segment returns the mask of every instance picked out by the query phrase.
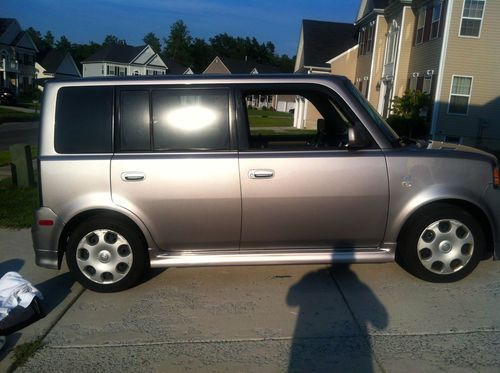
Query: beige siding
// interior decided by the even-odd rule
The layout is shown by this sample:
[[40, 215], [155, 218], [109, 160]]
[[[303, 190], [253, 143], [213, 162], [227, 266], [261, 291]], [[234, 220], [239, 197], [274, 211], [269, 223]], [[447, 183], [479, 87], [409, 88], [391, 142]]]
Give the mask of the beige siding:
[[[476, 145], [480, 124], [484, 123], [486, 127], [483, 131], [483, 145], [495, 149], [500, 149], [500, 44], [500, 28], [497, 23], [500, 18], [500, 1], [488, 0], [486, 4], [480, 38], [469, 38], [459, 37], [463, 0], [455, 0], [453, 5], [447, 51], [444, 69], [442, 87], [437, 122], [437, 135], [444, 135], [462, 137], [465, 144]], [[452, 80], [453, 75], [473, 76], [473, 80], [469, 105], [469, 111], [466, 116], [460, 115], [447, 114]]]
[[355, 78], [358, 54], [358, 50], [357, 46], [345, 52], [339, 56], [335, 60], [331, 62], [331, 73], [333, 74], [346, 76], [351, 82], [355, 83]]
[[387, 23], [383, 16], [378, 16], [377, 21], [376, 34], [374, 38], [375, 43], [374, 46], [374, 51], [372, 56], [373, 60], [372, 78], [370, 80], [370, 97], [368, 98], [370, 102], [374, 107], [378, 107], [380, 92], [380, 82], [382, 77], [384, 60], [385, 56], [386, 38], [386, 34], [388, 30]]
[[403, 7], [402, 15], [399, 22], [401, 26], [400, 33], [400, 43], [399, 41], [400, 48], [398, 52], [399, 56], [397, 60], [397, 66], [396, 70], [394, 91], [393, 96], [403, 96], [406, 90], [409, 72], [409, 68], [412, 46], [414, 38], [415, 18], [413, 10], [409, 6]]
[[308, 129], [317, 129], [317, 120], [324, 117], [322, 117], [322, 116], [313, 104], [308, 101], [307, 102], [307, 114], [305, 120], [305, 128]]
[[230, 72], [227, 68], [221, 61], [217, 56], [212, 63], [207, 67], [203, 73], [204, 74], [230, 74]]

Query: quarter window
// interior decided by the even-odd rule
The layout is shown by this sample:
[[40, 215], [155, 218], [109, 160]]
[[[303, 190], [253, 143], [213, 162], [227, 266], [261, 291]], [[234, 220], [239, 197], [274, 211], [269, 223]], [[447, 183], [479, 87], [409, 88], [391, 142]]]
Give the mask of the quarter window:
[[225, 150], [229, 148], [229, 117], [228, 94], [225, 90], [181, 90], [172, 89], [153, 91], [152, 96], [153, 120], [153, 147], [155, 151], [176, 150]]
[[481, 24], [483, 19], [484, 9], [486, 1], [484, 0], [465, 0], [464, 5], [462, 16], [460, 32], [460, 36], [473, 37], [480, 37]]
[[471, 95], [472, 77], [457, 76], [453, 76], [452, 83], [448, 113], [453, 114], [457, 114], [466, 115], [468, 111], [470, 97]]
[[112, 153], [112, 126], [113, 104], [113, 88], [109, 87], [66, 87], [59, 90], [57, 98], [55, 125], [55, 150], [59, 153], [77, 154], [84, 153]]
[[120, 95], [120, 147], [122, 151], [150, 151], [150, 124], [149, 101], [149, 91], [123, 91]]

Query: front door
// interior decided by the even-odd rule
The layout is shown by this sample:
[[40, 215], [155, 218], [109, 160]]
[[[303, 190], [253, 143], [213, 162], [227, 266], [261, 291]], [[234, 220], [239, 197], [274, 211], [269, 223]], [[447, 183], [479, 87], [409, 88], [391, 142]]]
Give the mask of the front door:
[[[354, 125], [353, 114], [337, 101], [338, 97], [325, 96], [316, 92], [308, 92], [305, 96], [308, 107], [304, 112], [305, 129], [293, 129], [293, 114], [241, 108], [250, 128], [248, 146], [240, 152], [239, 164], [242, 195], [242, 231], [241, 250], [296, 248], [326, 249], [377, 248], [382, 241], [386, 224], [389, 194], [386, 165], [383, 153], [373, 142], [364, 149], [350, 150], [346, 148], [348, 127]], [[284, 91], [275, 94], [299, 94], [303, 91]], [[256, 92], [242, 90], [242, 96]]]

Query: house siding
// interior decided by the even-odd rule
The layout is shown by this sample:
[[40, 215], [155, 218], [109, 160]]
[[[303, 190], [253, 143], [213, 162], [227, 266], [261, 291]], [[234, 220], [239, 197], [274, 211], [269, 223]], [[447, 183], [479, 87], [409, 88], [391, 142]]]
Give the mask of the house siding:
[[372, 76], [370, 80], [370, 94], [368, 99], [373, 106], [377, 108], [380, 97], [380, 83], [383, 72], [385, 52], [386, 36], [387, 31], [388, 33], [388, 25], [384, 17], [379, 15], [377, 19], [376, 33], [374, 37], [374, 47]]
[[400, 26], [400, 30], [398, 46], [399, 46], [398, 55], [396, 62], [396, 67], [395, 84], [393, 93], [393, 97], [399, 96], [399, 97], [403, 96], [407, 88], [407, 84], [411, 52], [414, 38], [415, 17], [411, 7], [405, 6], [397, 17], [397, 21]]
[[[470, 38], [458, 37], [464, 0], [455, 0], [453, 3], [447, 53], [444, 68], [442, 86], [439, 99], [441, 103], [438, 110], [438, 116], [436, 124], [436, 137], [452, 136], [462, 138], [462, 142], [467, 145], [480, 146], [496, 150], [500, 149], [500, 90], [500, 77], [499, 73], [500, 53], [499, 41], [500, 37], [500, 29], [497, 24], [500, 17], [500, 1], [490, 0], [486, 2], [481, 33], [479, 38]], [[453, 75], [473, 76], [468, 115], [447, 114]], [[482, 135], [479, 139], [482, 125], [486, 126], [482, 131]]]
[[341, 56], [336, 59], [336, 60], [331, 62], [331, 73], [333, 74], [346, 76], [353, 84], [355, 83], [356, 75], [357, 59], [358, 49], [359, 48], [355, 47]]
[[221, 59], [217, 58], [204, 70], [203, 74], [230, 74], [230, 72], [226, 67], [220, 60]]

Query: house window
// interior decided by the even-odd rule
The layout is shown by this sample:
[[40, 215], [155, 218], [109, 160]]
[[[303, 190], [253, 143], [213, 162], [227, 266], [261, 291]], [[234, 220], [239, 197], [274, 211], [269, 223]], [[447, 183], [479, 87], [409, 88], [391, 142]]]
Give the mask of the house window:
[[461, 21], [460, 36], [471, 37], [479, 37], [480, 33], [486, 0], [465, 0], [463, 10], [462, 17]]
[[432, 15], [431, 32], [430, 39], [436, 39], [439, 35], [440, 24], [442, 8], [442, 4], [440, 0], [434, 4], [434, 6], [432, 10]]
[[373, 47], [374, 41], [373, 42], [374, 37], [375, 23], [376, 22], [372, 21], [369, 26], [368, 30], [367, 43], [367, 53], [371, 53], [373, 51]]
[[425, 76], [423, 80], [422, 88], [422, 92], [424, 93], [431, 94], [432, 88], [432, 75], [428, 76]]
[[426, 17], [427, 10], [425, 7], [421, 7], [418, 11], [418, 20], [417, 24], [416, 37], [415, 44], [420, 44], [423, 42], [424, 36], [425, 21]]
[[399, 32], [399, 28], [396, 22], [394, 20], [393, 22], [390, 29], [387, 41], [386, 56], [385, 64], [395, 63], [394, 62], [396, 57], [397, 49], [397, 45]]
[[105, 75], [105, 68], [103, 64], [101, 67], [101, 75]]
[[360, 32], [358, 38], [358, 45], [359, 43], [358, 53], [359, 55], [363, 55], [364, 54], [365, 44], [365, 39], [366, 29], [367, 28], [363, 27]]
[[449, 104], [448, 111], [449, 114], [454, 114], [467, 115], [468, 111], [470, 97], [471, 95], [472, 77], [460, 76], [453, 76], [452, 80], [452, 84]]

